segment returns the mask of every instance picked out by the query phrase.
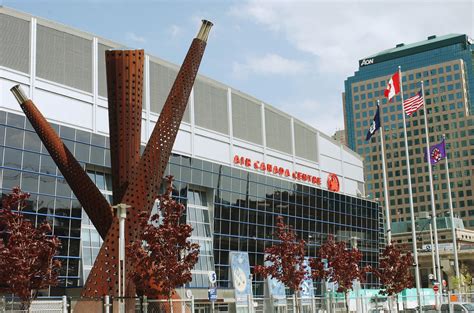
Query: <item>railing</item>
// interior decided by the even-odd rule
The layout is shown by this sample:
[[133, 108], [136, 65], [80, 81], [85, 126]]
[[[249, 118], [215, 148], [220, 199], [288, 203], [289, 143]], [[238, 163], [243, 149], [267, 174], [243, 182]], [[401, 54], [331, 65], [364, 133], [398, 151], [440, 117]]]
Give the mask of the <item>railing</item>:
[[[397, 297], [388, 297], [375, 293], [371, 295], [356, 296], [350, 295], [346, 305], [346, 298], [341, 294], [331, 294], [325, 297], [299, 298], [292, 296], [285, 298], [255, 298], [249, 299], [250, 307], [239, 311], [247, 313], [331, 313], [354, 312], [361, 313], [398, 312], [402, 313], [415, 312], [424, 312], [431, 313], [440, 312], [444, 313], [453, 312], [469, 312], [474, 311], [474, 293], [459, 293], [425, 294], [420, 297], [421, 309], [418, 305], [418, 297], [414, 295], [408, 295], [404, 294]], [[22, 309], [19, 299], [8, 299], [0, 296], [0, 313], [67, 313], [74, 312], [74, 306], [79, 301], [87, 301], [93, 303], [99, 312], [107, 313], [118, 312], [117, 307], [120, 299], [107, 297], [93, 299], [77, 298], [49, 298], [34, 300], [28, 310]], [[207, 299], [195, 300], [194, 298], [188, 299], [159, 300], [142, 297], [124, 299], [128, 302], [135, 301], [135, 313], [183, 313], [208, 312], [213, 313], [211, 304]], [[214, 306], [214, 312], [218, 313], [229, 312], [234, 312], [235, 304], [232, 299], [226, 301], [219, 299]]]
[[33, 313], [68, 313], [68, 304], [67, 299], [65, 296], [61, 298], [51, 298], [34, 300], [31, 304], [29, 309], [25, 309], [23, 304], [17, 299], [8, 298], [4, 297], [0, 297], [0, 312], [13, 312], [18, 313], [22, 312]]

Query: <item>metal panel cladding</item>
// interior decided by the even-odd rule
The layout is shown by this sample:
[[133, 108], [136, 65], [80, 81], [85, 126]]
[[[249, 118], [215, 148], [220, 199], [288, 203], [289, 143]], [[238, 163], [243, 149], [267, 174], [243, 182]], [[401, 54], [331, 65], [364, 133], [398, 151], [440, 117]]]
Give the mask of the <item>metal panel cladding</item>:
[[4, 14], [0, 14], [0, 65], [14, 69], [25, 73], [29, 73], [30, 62], [29, 52], [30, 54], [30, 23], [25, 20]]
[[91, 93], [92, 91], [92, 41], [87, 39], [58, 30], [41, 25], [37, 25], [37, 59], [36, 72], [37, 76], [51, 81]]

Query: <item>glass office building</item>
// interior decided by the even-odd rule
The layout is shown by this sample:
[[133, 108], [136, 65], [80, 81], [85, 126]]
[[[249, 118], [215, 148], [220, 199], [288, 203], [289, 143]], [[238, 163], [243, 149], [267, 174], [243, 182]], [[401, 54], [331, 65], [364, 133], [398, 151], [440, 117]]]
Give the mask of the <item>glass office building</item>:
[[[438, 143], [445, 133], [450, 163], [450, 174], [454, 213], [463, 219], [467, 228], [474, 229], [474, 118], [472, 114], [474, 107], [473, 97], [474, 83], [474, 43], [467, 35], [452, 34], [444, 36], [430, 36], [426, 40], [411, 44], [399, 44], [392, 48], [360, 60], [358, 70], [345, 81], [344, 105], [346, 132], [349, 147], [364, 157], [366, 193], [376, 198], [383, 199], [382, 166], [380, 153], [379, 135], [373, 136], [370, 142], [365, 142], [365, 137], [375, 113], [377, 100], [381, 100], [381, 121], [384, 131], [387, 174], [391, 215], [391, 221], [406, 221], [409, 217], [408, 183], [403, 128], [403, 114], [400, 95], [396, 96], [393, 103], [388, 103], [382, 94], [388, 80], [397, 70], [400, 65], [403, 76], [402, 82], [405, 100], [421, 90], [420, 81], [424, 80], [424, 85], [430, 144]], [[407, 118], [407, 132], [413, 189], [414, 213], [431, 212], [428, 169], [423, 157], [426, 147], [424, 117], [424, 109], [420, 110]], [[440, 216], [449, 209], [445, 166], [443, 162], [433, 167], [435, 203]]]
[[[174, 176], [174, 196], [186, 205], [186, 219], [193, 227], [192, 240], [199, 242], [201, 249], [200, 259], [193, 271], [193, 280], [188, 287], [196, 290], [195, 296], [207, 298], [208, 277], [209, 271], [216, 271], [219, 290], [233, 290], [229, 272], [229, 251], [248, 251], [251, 266], [263, 263], [264, 249], [274, 243], [272, 236], [277, 216], [281, 215], [307, 243], [307, 256], [313, 256], [330, 233], [338, 239], [357, 243], [363, 254], [363, 265], [378, 266], [378, 255], [383, 237], [379, 204], [364, 197], [363, 163], [359, 155], [314, 128], [263, 102], [211, 79], [198, 75], [166, 172]], [[62, 260], [61, 285], [55, 292], [62, 293], [64, 287], [75, 288], [83, 285], [103, 242], [59, 171], [27, 121], [9, 90], [14, 84], [21, 84], [107, 199], [111, 199], [111, 181], [104, 51], [121, 45], [99, 37], [5, 8], [0, 8], [0, 176], [0, 190], [5, 194], [17, 185], [32, 195], [25, 211], [36, 222], [49, 221], [53, 227], [53, 234], [61, 238], [62, 246], [58, 258]], [[177, 72], [177, 66], [147, 54], [145, 58], [142, 140], [144, 146], [153, 128]], [[326, 182], [331, 174], [340, 181], [339, 192], [329, 191]], [[263, 281], [254, 277], [255, 293], [263, 295]], [[368, 286], [375, 286], [376, 280], [370, 275], [367, 281]]]

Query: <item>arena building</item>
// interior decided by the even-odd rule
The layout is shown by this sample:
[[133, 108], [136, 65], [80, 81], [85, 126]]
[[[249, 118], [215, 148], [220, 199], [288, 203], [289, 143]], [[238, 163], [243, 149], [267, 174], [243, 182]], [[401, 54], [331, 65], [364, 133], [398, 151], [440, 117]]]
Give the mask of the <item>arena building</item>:
[[[314, 256], [318, 247], [330, 233], [338, 239], [355, 242], [363, 253], [363, 265], [377, 266], [380, 246], [383, 241], [381, 214], [378, 203], [364, 199], [363, 160], [359, 155], [311, 126], [255, 98], [204, 76], [198, 76], [166, 172], [175, 177], [175, 194], [187, 207], [187, 221], [193, 225], [193, 239], [201, 244], [201, 256], [188, 287], [207, 292], [209, 271], [216, 271], [218, 290], [233, 290], [229, 272], [229, 252], [234, 251], [248, 252], [250, 265], [263, 264], [264, 249], [272, 245], [275, 220], [280, 215], [295, 228], [299, 236], [307, 241], [308, 256]], [[59, 256], [62, 262], [61, 283], [52, 293], [63, 293], [65, 288], [77, 288], [83, 285], [101, 245], [101, 238], [91, 224], [71, 190], [38, 138], [9, 89], [19, 83], [46, 117], [101, 191], [110, 199], [111, 190], [106, 78], [104, 53], [107, 49], [122, 48], [120, 44], [49, 21], [5, 8], [0, 8], [0, 190], [5, 194], [18, 185], [32, 195], [26, 212], [37, 224], [48, 219], [62, 244]], [[144, 106], [142, 117], [142, 143], [145, 144], [154, 126], [179, 67], [148, 54], [145, 59]], [[254, 277], [254, 293], [263, 295], [263, 282]], [[376, 284], [375, 278], [369, 275], [367, 283], [370, 287]]]

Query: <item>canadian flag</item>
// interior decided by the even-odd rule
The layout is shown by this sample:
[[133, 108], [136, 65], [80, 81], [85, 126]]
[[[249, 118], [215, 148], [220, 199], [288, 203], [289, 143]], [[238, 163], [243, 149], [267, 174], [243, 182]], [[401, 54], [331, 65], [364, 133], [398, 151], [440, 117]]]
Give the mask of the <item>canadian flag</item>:
[[397, 71], [390, 79], [387, 84], [387, 86], [384, 92], [385, 97], [388, 98], [389, 101], [391, 101], [394, 96], [400, 92], [400, 86], [399, 71]]

